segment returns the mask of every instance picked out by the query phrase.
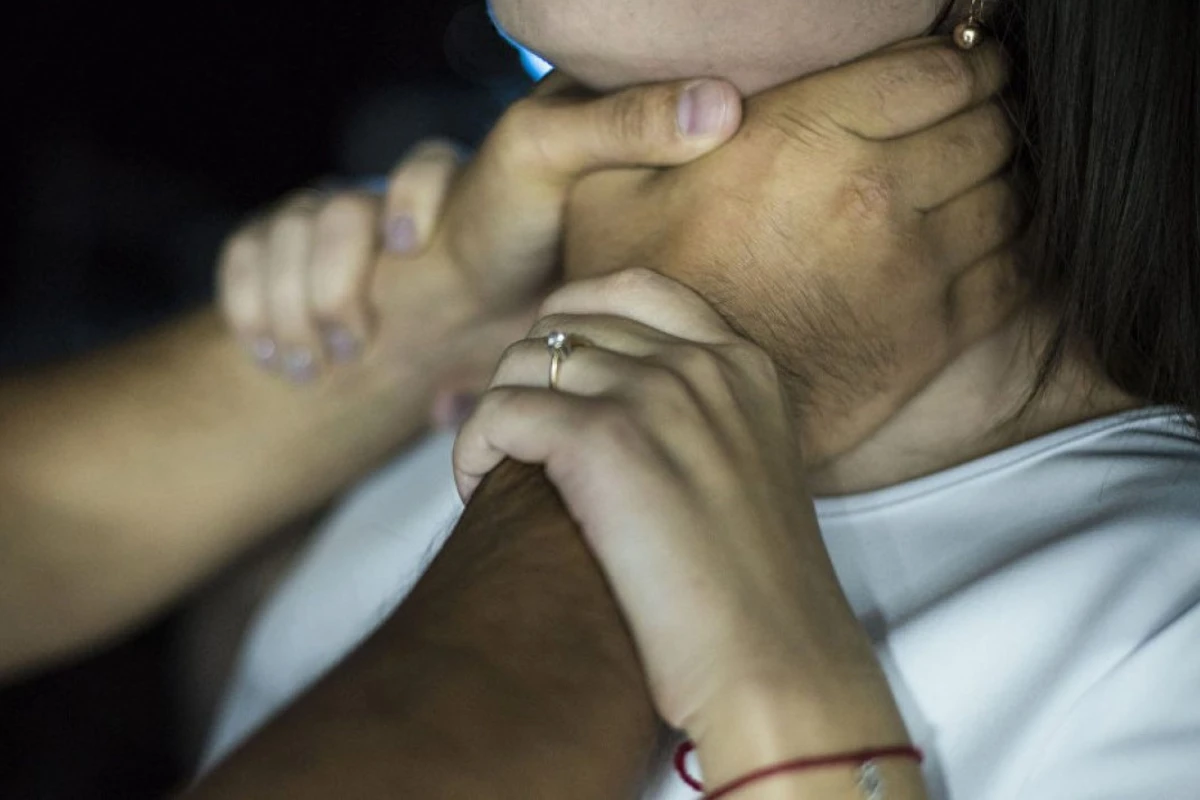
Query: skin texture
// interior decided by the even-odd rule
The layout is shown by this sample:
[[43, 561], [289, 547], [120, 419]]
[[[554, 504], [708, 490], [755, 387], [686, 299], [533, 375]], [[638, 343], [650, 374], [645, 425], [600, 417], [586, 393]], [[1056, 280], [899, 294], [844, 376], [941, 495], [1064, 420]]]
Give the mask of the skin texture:
[[701, 76], [723, 77], [749, 95], [799, 76], [840, 64], [893, 43], [928, 32], [945, 4], [940, 0], [737, 0], [506, 0], [490, 0], [493, 18], [508, 34], [576, 78], [602, 91], [635, 83]]
[[[1135, 406], [1137, 401], [1116, 389], [1084, 354], [1071, 352], [1045, 393], [1019, 415], [1039, 368], [1039, 354], [1053, 319], [1030, 305], [1015, 309], [1008, 324], [954, 352], [939, 354], [937, 368], [903, 382], [911, 391], [901, 404], [889, 395], [875, 415], [827, 418], [818, 411], [834, 398], [819, 396], [822, 386], [842, 397], [880, 395], [887, 374], [913, 368], [913, 349], [879, 332], [895, 310], [912, 315], [915, 305], [872, 302], [829, 270], [808, 268], [813, 238], [912, 235], [904, 219], [885, 220], [885, 231], [862, 224], [896, 189], [884, 169], [867, 163], [795, 162], [760, 135], [739, 137], [729, 147], [689, 169], [694, 186], [704, 172], [708, 192], [682, 192], [671, 184], [685, 175], [636, 171], [595, 175], [576, 187], [567, 221], [568, 263], [575, 277], [647, 264], [699, 291], [734, 327], [764, 346], [782, 368], [808, 455], [810, 487], [823, 496], [875, 489], [941, 470], [1068, 425]], [[593, 85], [608, 88], [653, 79], [679, 69], [726, 77], [745, 90], [771, 86], [797, 73], [819, 70], [930, 28], [946, 6], [918, 0], [796, 3], [785, 0], [596, 3], [585, 0], [492, 0], [492, 13], [510, 35]], [[813, 225], [787, 213], [798, 195], [842, 186], [839, 223]], [[989, 240], [978, 229], [1000, 218], [982, 213], [945, 226], [945, 242], [960, 251]], [[896, 282], [888, 289], [862, 287], [878, 299], [920, 288], [909, 272], [920, 249], [912, 246], [886, 277]], [[832, 152], [830, 118], [807, 119], [800, 145]], [[948, 297], [912, 316], [914, 343], [924, 340], [919, 327], [954, 310]], [[966, 186], [984, 178], [980, 154], [965, 154], [959, 169]], [[844, 363], [850, 355], [875, 362], [844, 380]], [[832, 424], [846, 433], [833, 442], [815, 442]], [[955, 3], [949, 23], [964, 15], [970, 3]], [[930, 223], [936, 225], [938, 208], [924, 208]], [[980, 249], [970, 255], [982, 262], [992, 254]], [[879, 87], [882, 97], [896, 92], [898, 85]], [[753, 116], [758, 98], [750, 98], [746, 114]]]

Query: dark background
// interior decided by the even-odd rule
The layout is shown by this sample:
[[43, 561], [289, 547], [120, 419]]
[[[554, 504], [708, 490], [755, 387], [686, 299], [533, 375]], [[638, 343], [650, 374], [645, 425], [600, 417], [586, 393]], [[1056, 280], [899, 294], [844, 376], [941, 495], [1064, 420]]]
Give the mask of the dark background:
[[[2, 29], [7, 98], [0, 109], [7, 155], [0, 163], [6, 202], [0, 227], [0, 372], [79, 355], [210, 300], [214, 261], [221, 241], [240, 220], [289, 191], [326, 178], [383, 174], [414, 141], [436, 133], [475, 143], [505, 104], [527, 88], [515, 54], [490, 28], [482, 4], [466, 0], [246, 1], [235, 3], [123, 3], [41, 0], [35, 5], [9, 6]], [[165, 659], [172, 632], [169, 618], [151, 630], [92, 658], [0, 692], [0, 799], [160, 797], [180, 780], [182, 767], [171, 736], [174, 714]]]

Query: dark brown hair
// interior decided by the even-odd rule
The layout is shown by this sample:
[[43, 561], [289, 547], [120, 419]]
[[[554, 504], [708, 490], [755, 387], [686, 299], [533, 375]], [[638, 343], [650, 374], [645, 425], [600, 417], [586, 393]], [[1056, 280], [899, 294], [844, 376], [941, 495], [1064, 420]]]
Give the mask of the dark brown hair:
[[1044, 386], [1069, 347], [1084, 345], [1121, 389], [1149, 403], [1177, 406], [1195, 416], [1200, 413], [1200, 106], [1200, 3], [1195, 0], [1010, 0], [996, 26], [1016, 61], [1029, 165], [1036, 177], [1026, 265], [1036, 296], [1052, 303], [1061, 321], [1045, 357], [1039, 386]]

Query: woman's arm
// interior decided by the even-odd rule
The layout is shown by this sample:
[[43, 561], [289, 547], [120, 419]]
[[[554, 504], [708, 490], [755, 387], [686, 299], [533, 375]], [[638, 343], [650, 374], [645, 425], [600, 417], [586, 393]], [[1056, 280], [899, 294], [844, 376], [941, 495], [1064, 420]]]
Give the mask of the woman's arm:
[[222, 565], [261, 535], [327, 500], [424, 426], [438, 359], [457, 359], [468, 308], [450, 282], [431, 270], [413, 275], [401, 349], [408, 359], [372, 359], [302, 392], [257, 370], [212, 311], [203, 312], [78, 362], [2, 379], [0, 389], [0, 679], [96, 643], [141, 620]]

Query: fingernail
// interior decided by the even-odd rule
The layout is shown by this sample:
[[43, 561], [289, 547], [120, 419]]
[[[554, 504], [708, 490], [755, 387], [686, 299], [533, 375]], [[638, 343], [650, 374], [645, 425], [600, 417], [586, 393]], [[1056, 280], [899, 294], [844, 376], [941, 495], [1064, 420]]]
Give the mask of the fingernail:
[[325, 329], [324, 334], [325, 344], [332, 360], [338, 363], [344, 363], [356, 360], [361, 351], [361, 345], [357, 337], [349, 330], [340, 326], [332, 326]]
[[727, 91], [722, 84], [711, 81], [703, 81], [695, 84], [686, 89], [680, 99], [678, 109], [678, 125], [681, 132], [687, 137], [703, 137], [719, 132], [726, 120], [729, 105]]
[[474, 411], [477, 405], [477, 397], [470, 394], [459, 394], [454, 397], [451, 404], [451, 416], [454, 426], [461, 426], [471, 415]]
[[248, 342], [247, 346], [254, 360], [262, 367], [268, 369], [274, 369], [277, 363], [278, 349], [276, 342], [272, 338], [263, 336], [254, 338]]
[[283, 357], [283, 371], [290, 380], [296, 383], [309, 383], [316, 377], [316, 365], [312, 352], [306, 347], [288, 348]]
[[385, 234], [387, 248], [393, 252], [402, 253], [412, 253], [417, 249], [418, 238], [415, 220], [409, 215], [403, 214], [390, 219], [387, 224]]

